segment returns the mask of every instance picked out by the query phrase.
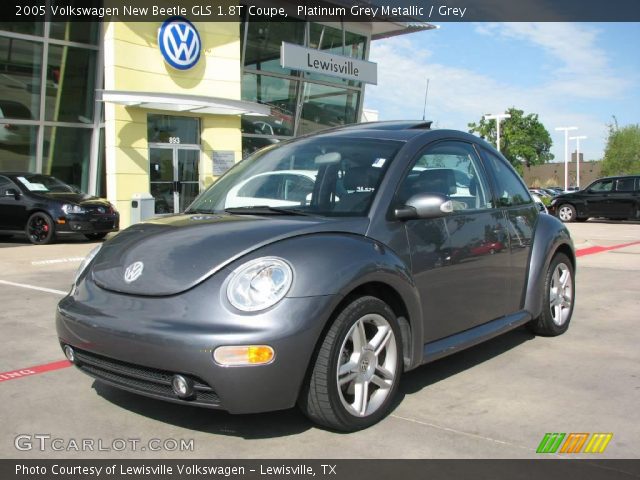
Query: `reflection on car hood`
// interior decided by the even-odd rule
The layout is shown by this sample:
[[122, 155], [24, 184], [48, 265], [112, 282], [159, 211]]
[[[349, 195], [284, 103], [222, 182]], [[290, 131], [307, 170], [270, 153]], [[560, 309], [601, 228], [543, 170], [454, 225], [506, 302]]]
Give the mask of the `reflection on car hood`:
[[[327, 231], [365, 234], [368, 224], [368, 218], [328, 218], [293, 216], [256, 216], [223, 214], [217, 215], [199, 215], [189, 214], [165, 217], [132, 226], [104, 244], [93, 263], [92, 272], [93, 280], [103, 288], [124, 293], [155, 296], [173, 295], [189, 289], [201, 282], [234, 260], [265, 245], [294, 236]], [[125, 269], [136, 262], [143, 262], [142, 274], [133, 281], [125, 282]]]
[[49, 199], [61, 200], [61, 202], [81, 205], [85, 204], [98, 205], [102, 205], [109, 206], [109, 202], [105, 199], [100, 198], [83, 193], [63, 192], [31, 192], [35, 194], [43, 196]]

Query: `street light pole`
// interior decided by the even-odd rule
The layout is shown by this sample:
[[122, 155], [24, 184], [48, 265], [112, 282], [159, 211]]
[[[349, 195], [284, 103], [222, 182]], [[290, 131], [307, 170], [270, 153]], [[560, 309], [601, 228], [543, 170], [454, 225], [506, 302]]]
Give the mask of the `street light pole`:
[[501, 151], [500, 144], [500, 123], [502, 119], [506, 119], [511, 117], [511, 115], [506, 113], [500, 114], [487, 114], [482, 117], [486, 120], [496, 120], [497, 128], [497, 134], [496, 145], [499, 152]]
[[568, 154], [569, 156], [568, 149], [568, 131], [578, 130], [578, 127], [572, 126], [570, 127], [558, 127], [554, 129], [557, 131], [564, 131], [565, 141], [565, 161], [564, 190], [566, 191], [568, 188]]
[[581, 135], [583, 136], [575, 136], [568, 138], [571, 140], [576, 140], [576, 158], [577, 156], [576, 165], [576, 171], [577, 169], [576, 178], [576, 185], [579, 189], [580, 185], [580, 140], [587, 139], [587, 136]]

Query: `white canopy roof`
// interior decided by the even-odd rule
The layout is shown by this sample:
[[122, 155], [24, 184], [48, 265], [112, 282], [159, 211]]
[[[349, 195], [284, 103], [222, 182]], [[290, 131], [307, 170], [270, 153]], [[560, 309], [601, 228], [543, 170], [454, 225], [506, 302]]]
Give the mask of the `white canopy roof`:
[[134, 106], [146, 109], [203, 114], [230, 115], [237, 115], [248, 114], [269, 116], [271, 110], [269, 106], [252, 102], [213, 97], [182, 94], [173, 94], [148, 92], [97, 90], [97, 100], [128, 106]]

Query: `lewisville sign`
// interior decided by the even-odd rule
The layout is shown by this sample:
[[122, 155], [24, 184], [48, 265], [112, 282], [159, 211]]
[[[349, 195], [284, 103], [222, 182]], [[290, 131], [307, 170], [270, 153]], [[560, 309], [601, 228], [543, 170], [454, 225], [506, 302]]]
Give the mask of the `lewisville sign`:
[[280, 63], [282, 67], [328, 75], [343, 79], [354, 80], [372, 84], [377, 84], [377, 63], [360, 60], [345, 56], [332, 54], [317, 50], [303, 47], [285, 42], [281, 44], [281, 54]]

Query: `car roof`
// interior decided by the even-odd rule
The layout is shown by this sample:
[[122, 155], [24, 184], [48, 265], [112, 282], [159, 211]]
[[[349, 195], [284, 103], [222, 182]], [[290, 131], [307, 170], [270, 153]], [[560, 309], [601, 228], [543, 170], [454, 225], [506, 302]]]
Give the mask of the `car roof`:
[[419, 136], [446, 136], [462, 138], [485, 145], [485, 141], [478, 137], [462, 131], [455, 130], [435, 129], [431, 129], [432, 122], [423, 120], [403, 120], [399, 121], [392, 121], [370, 122], [347, 125], [330, 128], [308, 134], [297, 138], [306, 138], [328, 136], [336, 136], [358, 138], [372, 138], [404, 141], [408, 141]]

